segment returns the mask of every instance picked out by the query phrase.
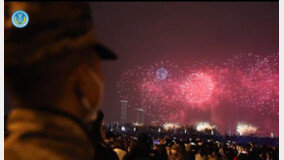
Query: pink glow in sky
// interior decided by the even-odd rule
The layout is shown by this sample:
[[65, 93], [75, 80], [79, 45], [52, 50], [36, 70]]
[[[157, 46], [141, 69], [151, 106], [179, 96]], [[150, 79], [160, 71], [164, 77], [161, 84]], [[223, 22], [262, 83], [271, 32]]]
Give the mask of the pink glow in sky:
[[[162, 122], [166, 122], [170, 121], [183, 123], [187, 123], [185, 120], [186, 114], [191, 113], [191, 111], [196, 110], [211, 112], [211, 116], [214, 117], [215, 111], [225, 103], [229, 104], [229, 109], [233, 111], [242, 108], [246, 110], [254, 110], [253, 113], [259, 112], [264, 116], [278, 117], [279, 107], [279, 78], [278, 63], [279, 55], [275, 54], [268, 56], [261, 56], [249, 53], [250, 54], [238, 54], [227, 60], [220, 65], [215, 65], [209, 62], [200, 62], [183, 68], [169, 61], [156, 63], [152, 65], [138, 66], [130, 69], [126, 72], [122, 74], [121, 78], [117, 86], [121, 99], [127, 100], [130, 108], [134, 109], [143, 108], [152, 119]], [[160, 79], [156, 77], [155, 72], [162, 67], [167, 70], [169, 76], [165, 79]], [[222, 117], [217, 118], [222, 121]]]

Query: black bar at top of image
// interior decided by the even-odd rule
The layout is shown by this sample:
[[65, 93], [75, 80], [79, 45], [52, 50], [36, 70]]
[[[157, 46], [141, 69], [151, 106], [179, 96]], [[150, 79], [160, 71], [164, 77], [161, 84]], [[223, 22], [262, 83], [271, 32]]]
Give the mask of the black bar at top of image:
[[[176, 1], [170, 0], [153, 0], [148, 1], [130, 0], [117, 1], [113, 0], [105, 0], [101, 1], [97, 0], [82, 0], [85, 2], [114, 2], [118, 3], [123, 2], [147, 2], [151, 3], [160, 2], [201, 2], [205, 3], [212, 2], [278, 2], [279, 4], [279, 0], [208, 0], [204, 1], [200, 0], [180, 0]], [[34, 1], [39, 2], [38, 0], [4, 0], [4, 2], [30, 2]], [[66, 2], [79, 1], [77, 0], [61, 0], [59, 1], [56, 2]], [[51, 1], [57, 1], [55, 0], [48, 0]]]

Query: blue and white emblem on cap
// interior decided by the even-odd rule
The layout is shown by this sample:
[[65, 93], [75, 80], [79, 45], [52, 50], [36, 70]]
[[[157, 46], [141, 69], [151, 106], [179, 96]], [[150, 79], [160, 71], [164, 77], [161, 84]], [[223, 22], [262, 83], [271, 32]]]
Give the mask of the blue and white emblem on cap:
[[27, 13], [25, 11], [21, 10], [18, 10], [14, 12], [11, 18], [12, 23], [15, 27], [20, 28], [24, 28], [29, 22], [29, 17]]

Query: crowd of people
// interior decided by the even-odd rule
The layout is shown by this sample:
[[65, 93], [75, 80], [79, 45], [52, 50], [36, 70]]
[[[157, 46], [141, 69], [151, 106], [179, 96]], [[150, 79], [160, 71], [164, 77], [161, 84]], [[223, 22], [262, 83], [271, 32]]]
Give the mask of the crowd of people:
[[[99, 112], [97, 120], [93, 124], [91, 128], [92, 130], [92, 134], [99, 149], [98, 153], [102, 159], [117, 160], [277, 160], [279, 152], [279, 138], [247, 136], [234, 136], [222, 135], [215, 130], [215, 134], [209, 131], [199, 132], [188, 126], [182, 128], [166, 130], [159, 127], [149, 126], [137, 126], [129, 124], [119, 125], [116, 126], [103, 124], [103, 113]], [[181, 132], [185, 130], [186, 128], [187, 132]]]
[[224, 142], [217, 141], [216, 139], [207, 137], [199, 138], [178, 139], [177, 137], [166, 136], [163, 138], [154, 139], [149, 133], [140, 133], [136, 136], [121, 135], [117, 135], [112, 132], [107, 132], [104, 137], [105, 137], [105, 143], [107, 147], [116, 153], [119, 160], [133, 160], [137, 159], [154, 160], [274, 160], [279, 159], [278, 156], [279, 149], [278, 146], [266, 145], [262, 145], [254, 144], [249, 142], [247, 145], [239, 144], [233, 141], [228, 140]]

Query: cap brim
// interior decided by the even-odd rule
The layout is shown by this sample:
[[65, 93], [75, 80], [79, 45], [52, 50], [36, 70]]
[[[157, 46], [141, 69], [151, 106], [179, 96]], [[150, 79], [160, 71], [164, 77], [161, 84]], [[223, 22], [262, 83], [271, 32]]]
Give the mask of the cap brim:
[[106, 60], [113, 60], [117, 59], [117, 55], [107, 47], [101, 44], [95, 44], [94, 43], [93, 48], [97, 54], [98, 54], [101, 59]]

